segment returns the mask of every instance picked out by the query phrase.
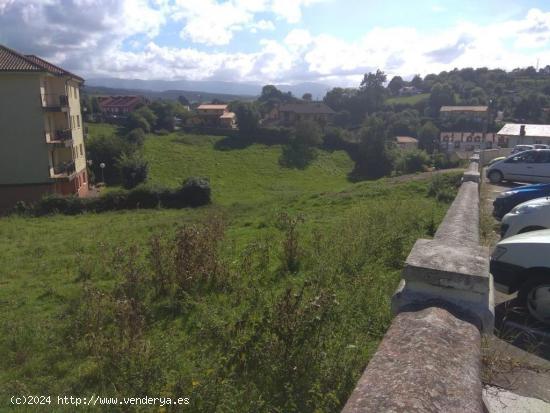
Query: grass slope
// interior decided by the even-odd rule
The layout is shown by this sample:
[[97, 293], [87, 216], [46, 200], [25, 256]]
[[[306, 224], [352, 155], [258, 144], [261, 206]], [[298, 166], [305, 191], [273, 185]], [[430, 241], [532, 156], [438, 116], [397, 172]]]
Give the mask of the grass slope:
[[[289, 411], [337, 410], [345, 399], [381, 336], [389, 319], [388, 300], [398, 278], [402, 260], [416, 238], [422, 236], [442, 218], [447, 205], [426, 197], [427, 181], [401, 182], [382, 180], [352, 184], [346, 180], [353, 163], [344, 152], [321, 152], [317, 160], [305, 170], [292, 170], [279, 167], [280, 146], [252, 145], [242, 149], [218, 150], [222, 138], [174, 134], [164, 136], [148, 136], [143, 151], [150, 164], [150, 182], [174, 187], [190, 175], [210, 176], [215, 202], [206, 208], [177, 210], [150, 210], [36, 218], [7, 217], [0, 220], [0, 351], [4, 355], [0, 362], [0, 385], [3, 393], [24, 392], [35, 394], [58, 393], [79, 389], [101, 391], [113, 366], [99, 368], [98, 358], [67, 349], [66, 337], [73, 337], [66, 309], [74, 299], [82, 295], [82, 279], [106, 291], [111, 290], [118, 276], [111, 266], [111, 258], [122, 248], [135, 244], [140, 246], [139, 260], [146, 260], [149, 237], [160, 232], [173, 235], [175, 226], [204, 219], [212, 214], [223, 215], [228, 226], [223, 255], [239, 277], [233, 278], [223, 294], [209, 293], [196, 297], [189, 314], [171, 320], [151, 310], [146, 338], [160, 349], [159, 360], [169, 356], [169, 366], [146, 391], [174, 393], [173, 377], [180, 377], [184, 391], [195, 395], [195, 411], [214, 411], [213, 405], [240, 401], [235, 392], [248, 388], [251, 399], [246, 401], [250, 409], [258, 402], [254, 397], [269, 398], [256, 411], [275, 411], [274, 407]], [[327, 322], [323, 322], [316, 337], [326, 337], [320, 346], [310, 345], [312, 353], [303, 355], [317, 376], [332, 377], [336, 382], [304, 383], [306, 393], [297, 388], [288, 390], [300, 407], [285, 406], [269, 394], [276, 384], [258, 382], [253, 370], [241, 379], [225, 377], [223, 372], [212, 373], [227, 360], [224, 345], [215, 345], [216, 339], [246, 340], [256, 327], [248, 327], [240, 338], [231, 336], [231, 325], [245, 314], [254, 314], [252, 320], [269, 310], [280, 293], [290, 286], [308, 285], [323, 273], [325, 289], [330, 289], [342, 304]], [[306, 257], [299, 273], [292, 276], [282, 275], [279, 265], [284, 236], [276, 222], [280, 212], [303, 215], [305, 223], [299, 225], [300, 247]], [[254, 275], [242, 270], [243, 254], [265, 244], [270, 258], [261, 272]], [[309, 400], [308, 408], [301, 404], [312, 386], [339, 388], [321, 400]], [[130, 375], [117, 385], [119, 389], [134, 385], [131, 378], [148, 369], [143, 366], [133, 373], [134, 361], [126, 368]], [[116, 129], [107, 125], [90, 125], [90, 134], [113, 133]], [[218, 376], [225, 395], [214, 394], [207, 383]], [[338, 354], [351, 342], [358, 351], [339, 360]], [[260, 342], [259, 355], [272, 348]], [[326, 365], [324, 353], [338, 365]], [[277, 352], [271, 356], [274, 364], [281, 362]], [[276, 320], [269, 326], [278, 330]]]
[[430, 94], [428, 93], [422, 93], [424, 94], [420, 94], [409, 96], [404, 96], [388, 98], [385, 102], [385, 103], [390, 104], [408, 104], [413, 105], [420, 102], [421, 101], [428, 99], [428, 98]]

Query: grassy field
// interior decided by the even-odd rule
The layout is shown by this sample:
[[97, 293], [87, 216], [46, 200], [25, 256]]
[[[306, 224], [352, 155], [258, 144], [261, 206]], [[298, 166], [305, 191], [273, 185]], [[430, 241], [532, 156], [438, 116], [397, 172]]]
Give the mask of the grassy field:
[[404, 96], [388, 98], [385, 102], [385, 103], [390, 104], [408, 104], [413, 105], [420, 102], [420, 101], [428, 99], [428, 98], [430, 94], [428, 93], [422, 93], [424, 94], [420, 94], [409, 96]]
[[[253, 145], [238, 149], [228, 149], [223, 138], [175, 134], [147, 137], [143, 151], [150, 163], [150, 183], [177, 187], [186, 176], [209, 176], [213, 191], [213, 205], [199, 209], [134, 211], [36, 218], [8, 217], [0, 220], [0, 325], [0, 383], [2, 400], [8, 394], [74, 394], [191, 396], [193, 411], [218, 412], [243, 411], [287, 412], [339, 411], [390, 321], [389, 298], [398, 280], [402, 263], [416, 238], [429, 236], [449, 206], [426, 195], [430, 181], [394, 182], [386, 179], [352, 184], [346, 179], [353, 166], [346, 152], [323, 152], [305, 171], [279, 167], [280, 146]], [[111, 126], [90, 124], [90, 135], [113, 132]]]

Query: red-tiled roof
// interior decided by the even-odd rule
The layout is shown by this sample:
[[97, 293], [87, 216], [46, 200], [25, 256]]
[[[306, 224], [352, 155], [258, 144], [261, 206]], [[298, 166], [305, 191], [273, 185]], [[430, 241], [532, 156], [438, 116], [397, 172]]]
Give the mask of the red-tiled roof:
[[25, 55], [26, 58], [30, 60], [37, 65], [43, 68], [49, 72], [59, 75], [66, 75], [72, 77], [81, 81], [84, 81], [84, 79], [55, 65], [40, 58], [34, 55]]
[[80, 77], [75, 75], [34, 55], [23, 55], [13, 50], [2, 45], [0, 45], [0, 71], [15, 72], [48, 72], [55, 75], [60, 75], [69, 76], [81, 81], [85, 81]]
[[24, 56], [4, 46], [0, 45], [0, 71], [28, 71], [37, 72], [44, 71], [44, 69], [38, 66]]
[[99, 103], [102, 108], [115, 108], [113, 107], [121, 108], [130, 107], [139, 103], [141, 103], [145, 100], [140, 96], [133, 96], [115, 96], [99, 97]]

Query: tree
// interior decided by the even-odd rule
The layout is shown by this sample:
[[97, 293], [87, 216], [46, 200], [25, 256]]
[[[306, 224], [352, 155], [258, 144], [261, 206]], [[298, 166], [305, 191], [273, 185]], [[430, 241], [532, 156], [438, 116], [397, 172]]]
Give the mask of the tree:
[[431, 89], [431, 93], [429, 99], [429, 105], [432, 116], [436, 117], [439, 113], [441, 106], [448, 105], [454, 105], [456, 100], [455, 99], [454, 91], [449, 84], [445, 83], [443, 84], [439, 83], [435, 83]]
[[178, 101], [181, 105], [186, 106], [190, 106], [190, 103], [186, 97], [182, 95], [181, 94], [178, 98]]
[[386, 131], [385, 126], [382, 120], [376, 117], [369, 117], [365, 125], [360, 132], [359, 159], [357, 160], [353, 174], [357, 177], [376, 179], [389, 174], [392, 169], [392, 160], [386, 142]]
[[137, 129], [132, 129], [125, 137], [126, 141], [130, 143], [131, 144], [138, 146], [142, 146], [145, 139], [145, 134], [142, 128], [135, 128]]
[[411, 150], [400, 152], [396, 160], [395, 167], [396, 171], [402, 174], [419, 172], [424, 171], [426, 167], [430, 162], [430, 158], [428, 154], [422, 150], [415, 149]]
[[237, 125], [239, 129], [239, 135], [243, 138], [248, 139], [252, 139], [257, 130], [259, 125], [260, 115], [257, 109], [255, 104], [251, 103], [246, 103], [242, 102], [237, 104], [235, 108], [233, 109], [236, 115], [236, 119]]
[[116, 136], [112, 135], [99, 135], [89, 139], [86, 144], [87, 159], [92, 161], [91, 169], [97, 178], [103, 175], [99, 164], [103, 163], [106, 165], [103, 171], [106, 183], [110, 185], [118, 183], [120, 178], [120, 174], [117, 164], [123, 153], [132, 152], [128, 143]]
[[[369, 73], [365, 74], [360, 86], [359, 90], [354, 100], [354, 103], [351, 109], [355, 109], [355, 116], [356, 120], [362, 120], [357, 118], [362, 118], [365, 114], [369, 114], [381, 109], [384, 102], [385, 94], [385, 89], [384, 85], [386, 81], [386, 76], [383, 71], [377, 70], [376, 73]], [[352, 110], [352, 116], [354, 113]]]
[[418, 131], [419, 147], [429, 153], [433, 153], [439, 139], [440, 130], [431, 122], [427, 121]]
[[146, 132], [150, 132], [152, 128], [149, 122], [140, 114], [136, 111], [129, 114], [126, 120], [126, 127], [128, 130], [141, 129]]
[[423, 88], [423, 81], [421, 77], [417, 73], [412, 79], [410, 83], [411, 85], [412, 86], [420, 90], [424, 89]]
[[356, 89], [348, 88], [344, 88], [336, 87], [327, 92], [323, 100], [329, 107], [338, 112], [345, 110], [350, 112], [351, 100], [356, 95], [357, 91]]
[[148, 164], [137, 151], [129, 155], [123, 152], [116, 164], [120, 172], [122, 186], [126, 189], [131, 189], [143, 182], [147, 179], [148, 171]]
[[307, 101], [312, 101], [312, 94], [310, 93], [304, 93], [302, 97], [302, 100]]
[[317, 122], [309, 120], [305, 120], [297, 123], [295, 127], [295, 140], [298, 144], [302, 145], [311, 146], [316, 146], [322, 144], [322, 133], [319, 125]]
[[405, 84], [403, 80], [400, 76], [394, 76], [389, 83], [387, 87], [390, 91], [391, 95], [396, 96], [399, 92], [399, 91], [404, 85]]
[[289, 145], [285, 146], [279, 161], [282, 166], [291, 167], [302, 169], [308, 166], [317, 156], [317, 150], [314, 148], [322, 143], [322, 133], [320, 127], [316, 122], [308, 120], [297, 122], [294, 136]]

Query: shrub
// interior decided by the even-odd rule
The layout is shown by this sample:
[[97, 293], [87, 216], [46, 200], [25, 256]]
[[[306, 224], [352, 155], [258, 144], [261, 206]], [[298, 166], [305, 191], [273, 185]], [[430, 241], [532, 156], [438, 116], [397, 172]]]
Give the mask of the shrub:
[[204, 205], [210, 203], [211, 199], [211, 192], [210, 183], [208, 178], [200, 177], [190, 177], [185, 180], [181, 188], [178, 192], [179, 199], [185, 200], [189, 206], [197, 206]]
[[437, 174], [433, 176], [431, 181], [428, 187], [427, 192], [428, 196], [435, 197], [438, 201], [443, 202], [452, 202], [456, 196], [457, 190], [461, 183], [462, 177], [461, 173], [449, 173], [445, 174]]
[[434, 167], [438, 169], [444, 169], [457, 167], [459, 165], [460, 161], [457, 157], [457, 159], [453, 160], [449, 154], [445, 153], [436, 153], [433, 158], [434, 162]]
[[407, 150], [409, 151], [399, 152], [395, 164], [396, 171], [400, 173], [412, 173], [422, 171], [424, 171], [426, 167], [430, 162], [429, 155], [425, 151], [419, 150]]
[[126, 141], [137, 146], [142, 146], [145, 139], [145, 133], [143, 129], [141, 128], [135, 128], [130, 131], [126, 136]]
[[[91, 169], [96, 177], [104, 177], [107, 184], [115, 184], [119, 182], [120, 178], [119, 170], [116, 165], [123, 153], [131, 152], [130, 146], [125, 140], [113, 135], [100, 135], [90, 139], [86, 142], [87, 158], [92, 161]], [[103, 162], [106, 166], [102, 171], [100, 166]]]
[[18, 203], [13, 212], [17, 214], [39, 216], [58, 213], [73, 215], [86, 212], [102, 212], [116, 210], [143, 208], [156, 208], [160, 206], [168, 208], [199, 207], [211, 202], [211, 188], [207, 178], [193, 177], [187, 179], [180, 188], [171, 189], [141, 185], [131, 190], [118, 190], [110, 191], [101, 197], [84, 199], [73, 196], [64, 197], [59, 195], [47, 195], [35, 204]]
[[145, 181], [147, 179], [148, 169], [148, 164], [142, 156], [139, 153], [135, 152], [130, 155], [123, 153], [118, 161], [116, 165], [120, 170], [122, 186], [126, 189], [130, 189]]
[[160, 198], [161, 190], [145, 186], [146, 185], [141, 185], [128, 192], [126, 200], [126, 207], [130, 209], [138, 208], [157, 208], [160, 204]]
[[66, 197], [58, 195], [46, 195], [34, 207], [38, 215], [45, 215], [59, 213], [70, 215], [75, 215], [83, 211], [84, 200], [75, 196], [68, 196]]

